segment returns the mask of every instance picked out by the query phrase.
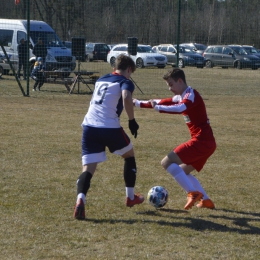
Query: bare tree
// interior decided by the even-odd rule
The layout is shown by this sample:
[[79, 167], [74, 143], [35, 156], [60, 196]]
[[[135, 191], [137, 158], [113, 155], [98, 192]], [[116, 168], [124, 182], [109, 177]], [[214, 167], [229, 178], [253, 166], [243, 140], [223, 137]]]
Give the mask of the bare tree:
[[[149, 44], [170, 43], [175, 43], [178, 23], [178, 0], [166, 0], [162, 1], [154, 0], [48, 0], [30, 0], [30, 13], [31, 19], [42, 20], [46, 22], [55, 29], [62, 40], [68, 40], [75, 36], [80, 36], [85, 37], [87, 41], [101, 41], [110, 43], [125, 42], [128, 36], [134, 36], [138, 38], [140, 42]], [[181, 0], [181, 42], [191, 41], [195, 41], [207, 44], [222, 43], [230, 43], [253, 44], [260, 47], [260, 0]], [[27, 4], [27, 0], [22, 0], [18, 6], [15, 6], [14, 1], [0, 0], [0, 14], [1, 18], [17, 19], [26, 19]]]

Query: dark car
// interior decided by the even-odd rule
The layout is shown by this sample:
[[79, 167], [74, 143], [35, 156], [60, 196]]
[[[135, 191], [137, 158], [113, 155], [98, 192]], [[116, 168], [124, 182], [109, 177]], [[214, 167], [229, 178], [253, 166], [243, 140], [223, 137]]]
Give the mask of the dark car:
[[[183, 68], [186, 66], [194, 66], [198, 68], [203, 68], [205, 65], [205, 60], [203, 56], [199, 54], [192, 50], [192, 48], [179, 46], [179, 62], [178, 67]], [[177, 62], [177, 50], [173, 45], [169, 44], [162, 44], [160, 45], [152, 47], [154, 48], [152, 49], [158, 53], [165, 55], [167, 58], [167, 64], [169, 64], [173, 66], [173, 67], [176, 66]]]
[[257, 56], [251, 55], [248, 54], [245, 49], [239, 46], [235, 45], [211, 45], [213, 46], [208, 46], [206, 50], [204, 51], [203, 55], [206, 60], [206, 66], [207, 68], [211, 68], [215, 66], [219, 66], [223, 68], [233, 67], [236, 68], [240, 69], [245, 68], [258, 69], [260, 66], [260, 60]]
[[183, 43], [179, 45], [190, 47], [192, 47], [194, 51], [198, 53], [199, 54], [203, 54], [203, 53], [207, 47], [208, 46], [200, 43]]
[[85, 48], [86, 60], [89, 61], [96, 60], [100, 60], [107, 61], [107, 55], [110, 50], [109, 46], [105, 43], [95, 43], [87, 42]]
[[243, 47], [246, 51], [248, 54], [254, 55], [260, 57], [260, 51], [254, 47], [249, 45], [241, 45], [241, 47]]

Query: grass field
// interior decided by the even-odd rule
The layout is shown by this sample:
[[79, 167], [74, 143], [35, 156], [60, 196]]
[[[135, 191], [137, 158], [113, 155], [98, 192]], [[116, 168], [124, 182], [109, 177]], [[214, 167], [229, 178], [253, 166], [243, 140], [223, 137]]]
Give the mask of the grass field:
[[[81, 84], [79, 94], [69, 95], [63, 85], [44, 84], [41, 92], [32, 92], [29, 97], [24, 97], [13, 77], [4, 75], [0, 82], [0, 163], [1, 167], [0, 188], [0, 259], [6, 260], [29, 259], [86, 259], [90, 260], [101, 259], [168, 259], [188, 259], [255, 260], [259, 258], [260, 226], [260, 211], [258, 207], [259, 180], [260, 126], [259, 118], [260, 72], [250, 70], [185, 68], [187, 83], [198, 90], [204, 98], [211, 123], [217, 142], [218, 148], [200, 173], [196, 175], [216, 205], [216, 210], [199, 209], [195, 207], [188, 211], [183, 210], [186, 200], [186, 195], [169, 174], [164, 171], [160, 165], [161, 159], [174, 147], [190, 137], [182, 116], [161, 114], [151, 110], [135, 110], [136, 119], [140, 126], [137, 139], [131, 138], [135, 148], [138, 172], [136, 190], [146, 195], [151, 186], [162, 185], [169, 191], [169, 200], [166, 206], [160, 210], [153, 209], [147, 202], [129, 209], [125, 205], [125, 191], [122, 173], [123, 160], [115, 155], [107, 154], [108, 160], [98, 166], [87, 197], [86, 221], [77, 221], [72, 218], [76, 197], [76, 181], [81, 171], [81, 123], [87, 110], [91, 95], [86, 87]], [[167, 97], [172, 96], [161, 77], [169, 67], [164, 69], [150, 68], [137, 70], [133, 75], [133, 79], [144, 94], [137, 88], [133, 96], [140, 99], [156, 97]], [[106, 63], [93, 62], [81, 64], [83, 69], [98, 71], [102, 74], [110, 72], [112, 68]], [[121, 117], [122, 124], [129, 135], [126, 116], [124, 112]], [[26, 82], [21, 83], [26, 88]]]

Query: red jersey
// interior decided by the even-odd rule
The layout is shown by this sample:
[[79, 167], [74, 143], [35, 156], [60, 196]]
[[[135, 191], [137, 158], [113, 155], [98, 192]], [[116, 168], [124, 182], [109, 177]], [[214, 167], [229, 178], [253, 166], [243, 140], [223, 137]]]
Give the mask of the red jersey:
[[[155, 99], [157, 105], [153, 108], [161, 113], [182, 114], [190, 132], [191, 138], [195, 138], [202, 141], [215, 141], [213, 134], [208, 117], [207, 118], [206, 108], [203, 100], [199, 93], [194, 89], [188, 87], [182, 95], [176, 95], [171, 98], [163, 99]], [[152, 108], [151, 104], [147, 101], [140, 101], [138, 99], [135, 105], [142, 108]]]

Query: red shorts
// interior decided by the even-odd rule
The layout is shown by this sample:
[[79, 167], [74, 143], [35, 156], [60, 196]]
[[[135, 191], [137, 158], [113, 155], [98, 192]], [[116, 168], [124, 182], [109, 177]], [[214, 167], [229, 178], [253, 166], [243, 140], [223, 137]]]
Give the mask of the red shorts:
[[214, 140], [212, 141], [200, 141], [196, 139], [192, 139], [178, 146], [174, 149], [174, 152], [179, 156], [183, 163], [187, 164], [188, 165], [192, 165], [199, 173], [203, 167], [207, 160], [214, 152], [216, 148], [216, 144]]

